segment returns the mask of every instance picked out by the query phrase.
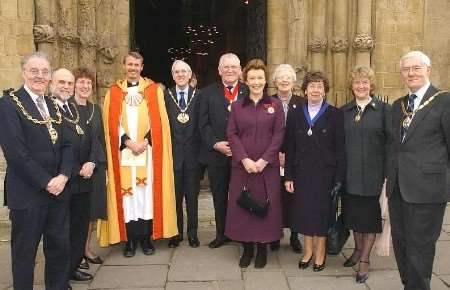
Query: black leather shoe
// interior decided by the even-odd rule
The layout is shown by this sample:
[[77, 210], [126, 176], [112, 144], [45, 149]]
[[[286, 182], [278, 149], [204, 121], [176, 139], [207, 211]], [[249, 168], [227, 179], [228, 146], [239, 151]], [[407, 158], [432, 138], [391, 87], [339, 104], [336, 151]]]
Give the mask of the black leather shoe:
[[252, 242], [244, 242], [243, 245], [243, 254], [240, 259], [239, 262], [240, 269], [241, 268], [247, 268], [250, 264], [254, 254], [254, 243]]
[[77, 267], [80, 269], [84, 270], [88, 270], [90, 268], [89, 264], [85, 258], [83, 258], [79, 266]]
[[312, 254], [311, 257], [306, 261], [300, 260], [298, 266], [301, 269], [306, 269], [308, 268], [310, 263], [312, 259]]
[[195, 248], [199, 247], [200, 245], [199, 239], [196, 237], [192, 237], [194, 238], [188, 238], [188, 242], [190, 247]]
[[209, 243], [209, 248], [218, 248], [231, 241], [229, 238], [225, 237], [216, 237], [214, 240]]
[[[356, 275], [356, 279], [355, 277], [356, 283], [363, 283], [368, 279], [369, 275], [369, 273], [361, 274], [360, 275], [360, 271], [358, 271]], [[371, 263], [368, 261], [362, 261], [361, 259], [360, 263], [364, 263], [369, 264]]]
[[352, 261], [351, 259], [347, 259], [343, 264], [344, 267], [352, 267], [357, 264], [355, 263], [357, 262]]
[[180, 241], [178, 237], [174, 237], [170, 239], [168, 245], [169, 248], [175, 248], [179, 246]]
[[302, 251], [302, 246], [298, 237], [297, 234], [291, 234], [290, 239], [290, 245], [293, 251], [293, 252], [297, 253], [301, 253]]
[[326, 256], [322, 264], [318, 264], [314, 263], [313, 267], [313, 271], [316, 272], [318, 272], [324, 270], [325, 268]]
[[255, 267], [256, 269], [260, 269], [265, 267], [267, 263], [267, 245], [264, 243], [258, 243], [257, 246], [257, 251], [255, 259]]
[[92, 264], [103, 264], [103, 260], [98, 256], [97, 256], [93, 258], [87, 257], [89, 256], [84, 256], [84, 259], [88, 262]]
[[93, 276], [91, 274], [77, 270], [73, 272], [72, 271], [71, 280], [76, 281], [89, 281], [93, 279]]
[[155, 249], [150, 239], [145, 239], [141, 242], [141, 246], [144, 254], [147, 255], [151, 255], [155, 253]]
[[273, 251], [278, 251], [280, 248], [280, 240], [276, 240], [278, 241], [274, 241], [270, 243], [270, 250]]
[[125, 244], [123, 254], [126, 257], [133, 257], [135, 256], [136, 248], [136, 243], [132, 240], [128, 240]]

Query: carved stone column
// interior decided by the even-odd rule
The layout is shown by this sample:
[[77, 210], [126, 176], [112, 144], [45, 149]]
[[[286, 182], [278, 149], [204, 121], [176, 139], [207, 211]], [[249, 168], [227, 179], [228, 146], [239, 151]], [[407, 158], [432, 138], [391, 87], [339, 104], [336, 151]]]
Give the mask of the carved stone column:
[[267, 15], [267, 10], [266, 0], [254, 0], [249, 2], [247, 10], [247, 37], [246, 54], [248, 59], [255, 58], [260, 58], [266, 61], [266, 37]]
[[95, 35], [96, 31], [95, 6], [95, 0], [79, 0], [78, 5], [78, 32], [80, 41], [79, 56], [79, 65], [90, 69], [95, 72], [96, 48], [96, 39]]
[[288, 19], [288, 29], [289, 33], [288, 38], [288, 49], [287, 62], [293, 66], [297, 73], [297, 80], [299, 83], [307, 69], [307, 34], [308, 24], [306, 20], [308, 13], [307, 9], [308, 5], [306, 0], [289, 0]]
[[[267, 65], [271, 75], [276, 66], [286, 62], [288, 43], [288, 12], [287, 10], [288, 6], [287, 0], [267, 0]], [[270, 76], [268, 82], [271, 94], [274, 91]]]
[[58, 65], [58, 63], [54, 63], [54, 61], [57, 57], [57, 52], [55, 49], [55, 43], [56, 31], [52, 21], [51, 8], [52, 8], [50, 2], [47, 0], [34, 0], [35, 12], [35, 22], [33, 28], [34, 41], [37, 46], [37, 50], [47, 53], [52, 61], [54, 66]]
[[57, 0], [58, 18], [58, 36], [59, 58], [59, 65], [67, 68], [72, 69], [78, 66], [78, 47], [79, 39], [77, 31], [77, 12], [76, 5], [77, 1], [71, 0]]
[[370, 55], [371, 51], [374, 46], [372, 35], [372, 0], [358, 0], [357, 5], [357, 34], [353, 40], [353, 47], [355, 51], [356, 57], [356, 64], [370, 66]]
[[105, 96], [106, 91], [115, 81], [115, 77], [113, 64], [117, 53], [117, 48], [113, 38], [115, 23], [116, 20], [114, 14], [115, 9], [114, 5], [116, 1], [114, 0], [96, 0], [96, 24], [97, 46], [97, 94], [99, 97], [98, 102], [103, 103], [101, 97]]
[[327, 9], [327, 0], [313, 0], [312, 3], [312, 14], [311, 18], [312, 24], [311, 31], [312, 33], [312, 37], [309, 42], [308, 47], [311, 53], [312, 59], [312, 70], [318, 70], [325, 71], [326, 67], [326, 54], [328, 43], [326, 32], [327, 25], [326, 21]]
[[334, 83], [333, 85], [336, 98], [332, 98], [333, 103], [336, 100], [338, 107], [346, 103], [346, 95], [347, 87], [346, 83], [347, 75], [347, 54], [349, 45], [348, 42], [348, 35], [347, 22], [349, 13], [348, 12], [348, 0], [334, 0], [334, 11], [333, 36], [331, 44], [331, 50], [333, 53], [333, 71]]

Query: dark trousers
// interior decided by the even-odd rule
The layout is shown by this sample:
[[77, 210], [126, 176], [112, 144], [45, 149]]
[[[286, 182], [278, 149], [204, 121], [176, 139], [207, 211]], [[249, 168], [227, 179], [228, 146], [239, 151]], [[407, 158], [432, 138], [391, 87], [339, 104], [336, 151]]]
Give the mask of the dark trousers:
[[198, 220], [198, 198], [200, 183], [200, 179], [199, 170], [183, 168], [182, 170], [175, 170], [174, 174], [175, 180], [176, 206], [177, 220], [177, 224], [179, 235], [182, 239], [183, 235], [183, 199], [185, 199], [187, 216], [187, 234], [189, 238], [197, 238]]
[[391, 222], [392, 239], [394, 252], [402, 282], [405, 290], [429, 290], [433, 264], [435, 253], [435, 246], [440, 234], [445, 210], [446, 204], [419, 204], [409, 203], [403, 200], [397, 186], [389, 200], [389, 211]]
[[37, 250], [42, 236], [43, 238], [43, 249], [45, 257], [45, 289], [50, 290], [56, 290], [67, 289], [67, 281], [70, 265], [69, 217], [68, 203], [58, 202], [56, 201], [46, 205], [28, 209], [10, 209], [11, 231], [11, 248], [12, 264], [13, 286], [14, 290], [32, 290], [33, 288], [35, 261]]
[[78, 267], [84, 255], [86, 241], [87, 237], [90, 218], [90, 193], [81, 193], [79, 194], [72, 194], [70, 202], [70, 234], [71, 256], [71, 271], [75, 271]]
[[228, 198], [228, 190], [230, 178], [230, 166], [229, 164], [225, 166], [209, 166], [207, 167], [210, 186], [212, 194], [215, 213], [216, 230], [216, 234], [219, 238], [224, 236], [226, 215]]
[[152, 227], [153, 225], [152, 220], [148, 220], [138, 219], [138, 221], [129, 221], [129, 222], [124, 225], [126, 225], [127, 237], [128, 240], [132, 240], [138, 242], [138, 241], [142, 241], [145, 239], [151, 239], [152, 231]]

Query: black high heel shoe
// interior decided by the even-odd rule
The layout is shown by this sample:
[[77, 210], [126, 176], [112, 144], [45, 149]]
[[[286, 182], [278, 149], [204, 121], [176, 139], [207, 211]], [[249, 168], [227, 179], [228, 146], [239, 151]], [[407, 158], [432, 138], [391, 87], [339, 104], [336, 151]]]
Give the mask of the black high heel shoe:
[[304, 269], [308, 268], [313, 256], [312, 254], [311, 257], [307, 260], [309, 261], [306, 261], [300, 260], [298, 266], [300, 269]]
[[355, 248], [354, 252], [343, 264], [344, 267], [352, 267], [357, 264], [357, 262], [352, 260], [352, 259], [356, 252], [360, 252], [362, 250], [356, 249]]
[[[369, 273], [361, 274], [359, 272], [359, 270], [356, 275], [356, 279], [355, 277], [356, 283], [363, 283], [368, 279], [369, 275]], [[361, 259], [360, 263], [366, 263], [370, 265], [370, 262], [368, 261], [362, 261]]]
[[316, 272], [317, 272], [321, 271], [325, 269], [326, 255], [322, 264], [318, 264], [314, 263], [313, 267], [313, 271]]

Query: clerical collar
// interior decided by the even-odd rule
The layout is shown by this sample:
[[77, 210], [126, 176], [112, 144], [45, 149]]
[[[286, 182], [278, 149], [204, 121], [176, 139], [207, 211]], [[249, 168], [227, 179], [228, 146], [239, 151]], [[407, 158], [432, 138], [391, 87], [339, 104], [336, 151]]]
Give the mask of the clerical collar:
[[140, 81], [128, 81], [127, 79], [127, 87], [131, 87], [138, 86], [139, 82]]

